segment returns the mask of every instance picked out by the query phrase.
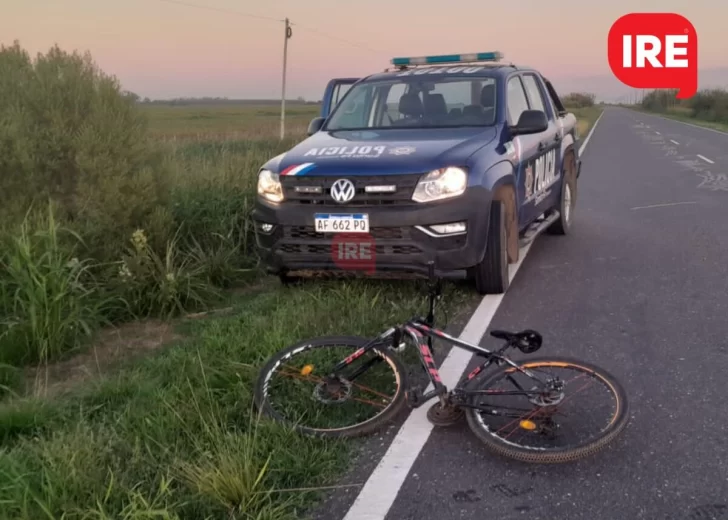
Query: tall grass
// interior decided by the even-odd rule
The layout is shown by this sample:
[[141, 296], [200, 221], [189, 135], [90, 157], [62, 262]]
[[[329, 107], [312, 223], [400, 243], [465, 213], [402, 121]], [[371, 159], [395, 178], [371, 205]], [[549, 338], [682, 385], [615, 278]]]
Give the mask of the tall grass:
[[77, 251], [82, 239], [72, 231], [60, 227], [50, 206], [47, 214], [28, 213], [17, 232], [3, 237], [0, 255], [0, 360], [7, 363], [45, 362], [59, 358], [78, 348], [104, 319], [104, 313], [115, 300], [102, 297], [89, 260], [78, 260]]
[[[0, 155], [0, 239], [5, 246], [0, 254], [5, 273], [0, 273], [0, 363], [19, 365], [51, 360], [78, 349], [101, 323], [153, 316], [168, 318], [217, 303], [222, 289], [245, 282], [258, 273], [250, 220], [257, 168], [296, 140], [260, 139], [248, 142], [161, 143], [150, 138], [149, 121], [133, 98], [122, 91], [116, 79], [101, 72], [88, 54], [68, 53], [55, 47], [33, 59], [17, 43], [0, 49], [0, 142], [8, 144]], [[26, 215], [26, 207], [44, 205], [51, 201], [54, 211], [51, 221], [41, 223]]]

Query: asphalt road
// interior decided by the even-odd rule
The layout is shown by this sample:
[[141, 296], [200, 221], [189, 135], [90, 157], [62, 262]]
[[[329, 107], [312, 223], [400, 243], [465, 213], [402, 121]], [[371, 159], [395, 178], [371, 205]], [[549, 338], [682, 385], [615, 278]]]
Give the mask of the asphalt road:
[[[565, 466], [527, 465], [493, 455], [467, 428], [466, 423], [433, 431], [402, 486], [385, 520], [509, 519], [728, 520], [728, 180], [728, 136], [620, 108], [607, 108], [585, 152], [573, 232], [567, 237], [542, 236], [537, 238], [489, 328], [534, 328], [544, 333], [545, 345], [537, 355], [560, 354], [581, 358], [605, 367], [623, 382], [631, 404], [631, 423], [614, 446], [593, 457]], [[487, 334], [482, 344], [494, 345]]]

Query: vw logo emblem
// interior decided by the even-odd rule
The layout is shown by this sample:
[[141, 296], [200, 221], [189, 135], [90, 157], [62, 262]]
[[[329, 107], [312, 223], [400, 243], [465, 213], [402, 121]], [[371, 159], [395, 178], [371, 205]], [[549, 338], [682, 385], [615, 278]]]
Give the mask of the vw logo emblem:
[[345, 203], [350, 201], [354, 198], [355, 192], [355, 186], [349, 179], [339, 179], [332, 184], [331, 191], [331, 195], [334, 200], [339, 203]]

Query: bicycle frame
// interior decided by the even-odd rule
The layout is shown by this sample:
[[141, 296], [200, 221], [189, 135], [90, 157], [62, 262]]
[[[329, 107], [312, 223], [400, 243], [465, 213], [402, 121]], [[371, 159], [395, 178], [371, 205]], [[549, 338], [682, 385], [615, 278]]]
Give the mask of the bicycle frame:
[[[542, 392], [525, 390], [512, 378], [509, 379], [519, 389], [515, 391], [476, 390], [465, 390], [468, 383], [494, 363], [499, 364], [505, 363], [539, 382], [544, 383], [529, 370], [515, 363], [502, 353], [513, 345], [507, 343], [495, 352], [456, 338], [417, 319], [413, 319], [398, 327], [392, 327], [370, 342], [353, 353], [334, 367], [333, 373], [338, 372], [369, 351], [383, 346], [390, 347], [394, 338], [404, 332], [416, 343], [420, 360], [434, 389], [420, 397], [411, 405], [416, 408], [435, 397], [445, 400], [449, 397], [475, 395], [503, 396], [508, 395], [538, 395]], [[486, 360], [468, 374], [468, 375], [450, 391], [443, 383], [432, 353], [432, 341], [435, 337], [455, 347], [464, 349]], [[362, 366], [348, 379], [353, 380], [381, 358], [376, 357]], [[473, 407], [496, 414], [501, 414], [490, 407], [484, 407], [458, 402], [459, 406]]]
[[[492, 351], [480, 346], [456, 338], [435, 327], [434, 322], [435, 303], [441, 296], [441, 279], [435, 278], [434, 264], [430, 262], [428, 301], [428, 313], [426, 318], [412, 318], [402, 325], [390, 328], [337, 364], [331, 372], [336, 373], [343, 369], [370, 350], [384, 346], [388, 348], [399, 345], [403, 334], [409, 336], [416, 344], [420, 360], [434, 389], [414, 399], [412, 407], [418, 407], [435, 397], [439, 397], [443, 406], [450, 397], [462, 397], [470, 395], [521, 395], [536, 396], [543, 392], [523, 389], [512, 377], [508, 376], [510, 381], [517, 387], [518, 391], [469, 390], [465, 388], [475, 377], [493, 364], [508, 364], [514, 369], [543, 384], [545, 383], [528, 369], [510, 360], [504, 353], [509, 348], [515, 346], [508, 340], [499, 350]], [[433, 338], [437, 338], [455, 347], [463, 349], [486, 359], [450, 390], [444, 385], [433, 357]], [[360, 367], [348, 378], [353, 380], [382, 358], [376, 357]], [[492, 408], [470, 405], [461, 400], [457, 405], [478, 408], [493, 414], [501, 414]]]

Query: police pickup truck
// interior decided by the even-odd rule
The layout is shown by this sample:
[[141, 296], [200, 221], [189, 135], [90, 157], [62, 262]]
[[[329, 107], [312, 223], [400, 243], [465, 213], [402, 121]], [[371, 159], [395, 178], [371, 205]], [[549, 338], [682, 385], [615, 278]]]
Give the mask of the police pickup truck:
[[505, 292], [509, 284], [509, 264], [518, 261], [520, 248], [544, 231], [565, 235], [571, 228], [581, 164], [575, 115], [566, 111], [551, 83], [536, 70], [504, 63], [500, 52], [481, 53], [392, 59], [393, 68], [362, 78], [334, 79], [327, 85], [320, 116], [311, 121], [307, 139], [263, 165], [258, 173], [257, 200], [253, 212], [257, 249], [268, 271], [288, 280], [301, 272], [341, 271], [333, 255], [337, 235], [363, 233], [372, 238], [378, 273], [425, 273], [430, 259], [439, 271], [469, 278], [480, 294]]

